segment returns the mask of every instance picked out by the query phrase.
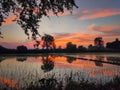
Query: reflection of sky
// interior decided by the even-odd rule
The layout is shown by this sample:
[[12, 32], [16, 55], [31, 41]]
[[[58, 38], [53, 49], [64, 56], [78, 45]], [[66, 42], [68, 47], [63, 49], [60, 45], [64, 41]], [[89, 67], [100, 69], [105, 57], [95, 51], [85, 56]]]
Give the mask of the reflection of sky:
[[[61, 45], [64, 47], [66, 43], [66, 42], [71, 41], [74, 43], [78, 44], [76, 45], [82, 45], [80, 44], [87, 46], [91, 43], [93, 43], [94, 38], [98, 36], [102, 36], [103, 37], [105, 41], [112, 41], [116, 38], [118, 37], [119, 38], [120, 33], [119, 29], [120, 31], [120, 4], [119, 6], [120, 0], [115, 0], [113, 3], [113, 0], [90, 0], [92, 1], [86, 0], [76, 0], [76, 2], [79, 7], [79, 9], [74, 9], [73, 15], [70, 15], [67, 11], [61, 16], [60, 14], [60, 17], [52, 16], [49, 19], [45, 17], [42, 18], [42, 22], [40, 22], [40, 26], [39, 30], [40, 34], [46, 33], [51, 34], [55, 36], [57, 46]], [[3, 27], [1, 28], [4, 35], [5, 39], [0, 39], [0, 44], [5, 46], [7, 47], [14, 48], [18, 45], [19, 45], [23, 44], [28, 46], [29, 48], [33, 48], [31, 41], [29, 43], [27, 39], [27, 38], [24, 34], [24, 33], [18, 25], [14, 23], [11, 23], [11, 21], [12, 17], [9, 19], [5, 21], [7, 21]], [[61, 38], [57, 38], [58, 35]], [[68, 36], [66, 39], [66, 35]], [[76, 35], [77, 33], [77, 37]]]
[[[54, 69], [48, 72], [44, 73], [43, 69], [42, 71], [41, 69], [41, 65], [43, 65], [43, 61], [41, 56], [27, 56], [27, 60], [25, 61], [18, 61], [17, 62], [16, 57], [7, 57], [6, 60], [1, 61], [3, 62], [0, 62], [0, 80], [2, 80], [1, 78], [6, 78], [10, 80], [15, 80], [16, 83], [18, 81], [23, 82], [22, 85], [25, 85], [25, 83], [30, 83], [31, 81], [35, 81], [41, 78], [46, 77], [46, 75], [51, 75], [55, 73], [56, 76], [54, 77], [61, 78], [65, 78], [64, 74], [65, 75], [68, 75], [72, 72], [74, 76], [74, 80], [76, 80], [77, 77], [83, 77], [90, 80], [94, 81], [97, 80], [98, 82], [102, 80], [104, 82], [108, 81], [115, 75], [120, 75], [120, 69], [119, 71], [120, 66], [113, 65], [109, 64], [104, 64], [104, 62], [102, 66], [96, 66], [95, 62], [81, 60], [75, 59], [71, 59], [69, 60], [73, 60], [71, 64], [70, 62], [69, 64], [68, 59], [70, 59], [64, 56], [57, 56], [51, 55], [53, 56], [49, 56], [48, 59], [54, 61], [55, 66]], [[85, 58], [86, 55], [81, 55], [81, 56]], [[87, 59], [89, 57], [90, 59], [89, 55], [87, 55]], [[80, 57], [80, 55], [77, 55], [78, 56]], [[45, 58], [47, 59], [46, 55]], [[95, 55], [92, 56], [95, 57]]]

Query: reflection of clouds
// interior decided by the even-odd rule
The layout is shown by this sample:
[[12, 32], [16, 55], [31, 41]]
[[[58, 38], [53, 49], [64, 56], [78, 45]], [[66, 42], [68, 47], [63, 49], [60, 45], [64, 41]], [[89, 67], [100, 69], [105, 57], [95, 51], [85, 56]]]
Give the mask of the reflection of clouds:
[[[97, 66], [102, 66], [107, 64], [102, 63], [102, 61], [107, 62], [107, 56], [101, 55], [79, 55], [75, 54], [77, 55], [68, 55], [64, 56], [60, 55], [49, 55], [48, 58], [54, 62], [56, 67], [61, 67], [72, 68], [77, 69], [82, 68], [86, 69], [84, 68], [91, 68], [89, 69], [93, 68], [97, 68]], [[32, 57], [27, 60], [27, 61], [39, 63], [42, 63], [42, 59], [43, 55], [41, 56], [37, 56], [36, 60], [35, 57]], [[78, 59], [75, 58], [77, 57], [78, 58], [82, 58], [83, 56], [83, 59], [86, 59], [84, 60]], [[67, 63], [69, 62], [73, 62], [71, 64]], [[46, 59], [47, 59], [45, 54], [44, 57]], [[92, 61], [89, 61], [90, 60], [92, 60]], [[87, 60], [88, 60], [87, 62], [86, 60]], [[93, 60], [95, 60], [94, 62]]]
[[8, 88], [13, 88], [17, 89], [18, 87], [17, 86], [17, 82], [16, 82], [13, 80], [6, 78], [0, 78], [0, 83], [4, 84], [2, 86], [3, 88], [7, 85]]

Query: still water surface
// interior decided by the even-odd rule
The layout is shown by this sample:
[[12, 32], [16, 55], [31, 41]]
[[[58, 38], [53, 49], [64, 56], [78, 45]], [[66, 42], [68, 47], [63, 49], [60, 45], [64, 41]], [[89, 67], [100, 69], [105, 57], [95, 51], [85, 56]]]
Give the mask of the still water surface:
[[[76, 81], [81, 79], [83, 78], [88, 80], [91, 82], [104, 83], [110, 81], [115, 75], [120, 76], [120, 65], [119, 67], [120, 61], [120, 54], [104, 54], [100, 53], [102, 54], [50, 54], [32, 55], [28, 55], [10, 56], [0, 56], [0, 85], [5, 84], [3, 83], [8, 83], [11, 87], [15, 85], [16, 83], [19, 84], [20, 87], [27, 87], [32, 81], [33, 83], [43, 78], [46, 78], [54, 76], [56, 78], [60, 81], [62, 80], [62, 81], [68, 76], [72, 75], [72, 79]], [[102, 61], [107, 62], [109, 63], [102, 63]], [[115, 64], [111, 64], [108, 62], [111, 62]], [[93, 61], [90, 61], [88, 60], [92, 60]]]

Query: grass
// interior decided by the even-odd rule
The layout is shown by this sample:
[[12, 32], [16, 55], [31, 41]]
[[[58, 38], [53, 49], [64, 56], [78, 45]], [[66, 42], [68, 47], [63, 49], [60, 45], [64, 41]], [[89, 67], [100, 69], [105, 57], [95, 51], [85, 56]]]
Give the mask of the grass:
[[112, 80], [108, 82], [103, 84], [101, 83], [97, 84], [99, 83], [91, 82], [87, 81], [89, 80], [82, 79], [78, 81], [74, 81], [71, 76], [69, 76], [65, 79], [63, 81], [59, 81], [53, 76], [54, 77], [43, 78], [39, 80], [36, 82], [31, 82], [27, 87], [19, 88], [19, 86], [15, 87], [12, 87], [12, 88], [6, 85], [5, 84], [3, 88], [3, 85], [1, 88], [0, 86], [0, 90], [120, 90], [120, 78], [119, 76], [115, 76]]

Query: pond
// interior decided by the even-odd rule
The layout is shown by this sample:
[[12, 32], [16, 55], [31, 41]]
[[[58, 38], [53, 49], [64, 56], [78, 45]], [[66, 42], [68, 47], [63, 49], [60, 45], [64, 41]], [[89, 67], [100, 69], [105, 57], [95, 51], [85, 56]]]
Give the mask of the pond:
[[24, 88], [30, 85], [32, 81], [33, 85], [34, 84], [39, 80], [43, 79], [44, 78], [49, 78], [53, 77], [57, 79], [59, 83], [62, 80], [65, 85], [67, 77], [71, 77], [74, 81], [84, 80], [83, 79], [90, 81], [88, 82], [104, 83], [108, 82], [115, 76], [120, 76], [120, 56], [119, 52], [118, 54], [109, 53], [111, 54], [101, 53], [97, 54], [93, 53], [89, 53], [79, 54], [81, 53], [73, 54], [68, 54], [64, 53], [62, 54], [46, 54], [28, 55], [6, 55], [0, 56], [0, 88], [4, 87], [6, 85], [10, 87], [15, 87], [16, 84], [18, 88], [18, 83], [20, 88]]

